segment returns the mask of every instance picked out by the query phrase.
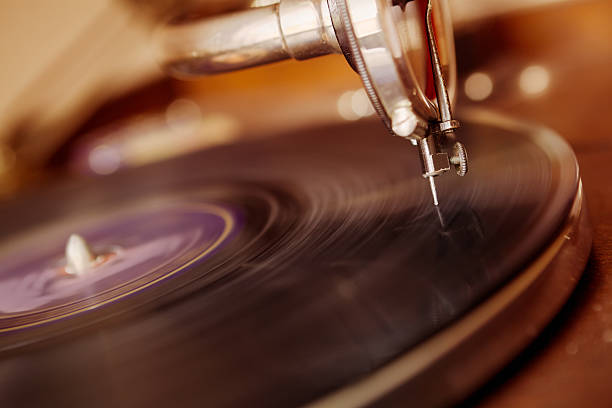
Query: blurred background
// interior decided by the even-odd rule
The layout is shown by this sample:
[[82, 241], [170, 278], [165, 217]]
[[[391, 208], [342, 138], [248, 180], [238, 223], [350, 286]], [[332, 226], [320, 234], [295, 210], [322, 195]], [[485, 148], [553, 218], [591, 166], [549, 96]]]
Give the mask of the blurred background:
[[[179, 14], [194, 12], [204, 16], [274, 2], [270, 0], [156, 0], [27, 1], [5, 0], [0, 18], [0, 53], [3, 63], [0, 100], [0, 193], [4, 197], [53, 177], [69, 174], [107, 175], [126, 167], [138, 166], [222, 143], [231, 143], [242, 138], [266, 137], [279, 132], [324, 123], [359, 120], [374, 114], [358, 78], [340, 54], [302, 62], [291, 61], [245, 71], [185, 82], [168, 79], [158, 68], [149, 36], [160, 22]], [[573, 143], [592, 144], [607, 130], [597, 118], [608, 114], [612, 80], [607, 68], [612, 61], [611, 1], [589, 1], [524, 0], [509, 2], [489, 0], [451, 0], [456, 32], [460, 78], [459, 107], [478, 104], [546, 124], [558, 130]]]
[[[271, 1], [219, 0], [53, 0], [3, 0], [0, 16], [0, 90], [0, 196], [3, 200], [56, 179], [78, 177], [95, 178], [219, 145], [266, 137], [306, 127], [376, 118], [358, 78], [341, 55], [331, 56], [300, 62], [288, 62], [186, 82], [170, 79], [161, 72], [154, 57], [150, 37], [157, 24], [175, 15], [193, 11], [204, 16], [267, 3]], [[476, 105], [549, 126], [566, 138], [577, 152], [595, 229], [594, 253], [587, 274], [576, 295], [539, 345], [471, 401], [496, 406], [612, 406], [609, 378], [612, 374], [612, 281], [608, 273], [612, 265], [612, 186], [607, 175], [612, 156], [612, 133], [608, 125], [612, 110], [612, 2], [608, 0], [562, 1], [558, 0], [449, 0], [453, 10], [459, 69], [458, 111]]]

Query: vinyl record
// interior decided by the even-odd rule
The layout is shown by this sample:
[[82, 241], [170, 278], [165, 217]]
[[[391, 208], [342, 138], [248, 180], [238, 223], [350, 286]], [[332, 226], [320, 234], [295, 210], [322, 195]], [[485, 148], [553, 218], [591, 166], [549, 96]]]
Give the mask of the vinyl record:
[[[0, 248], [0, 400], [1, 406], [147, 406], [292, 406], [309, 404], [354, 406], [393, 401], [434, 404], [454, 402], [493, 372], [539, 331], [569, 294], [586, 261], [591, 238], [584, 222], [577, 164], [570, 147], [552, 132], [489, 115], [475, 114], [458, 133], [470, 152], [471, 168], [468, 177], [443, 176], [438, 179], [440, 206], [435, 208], [414, 148], [402, 139], [389, 136], [378, 122], [361, 122], [217, 148], [183, 158], [106, 177], [65, 182], [0, 205], [3, 226]], [[66, 273], [65, 244], [71, 234], [81, 234], [98, 256], [98, 265], [77, 276]], [[562, 269], [551, 267], [565, 255], [573, 259]]]

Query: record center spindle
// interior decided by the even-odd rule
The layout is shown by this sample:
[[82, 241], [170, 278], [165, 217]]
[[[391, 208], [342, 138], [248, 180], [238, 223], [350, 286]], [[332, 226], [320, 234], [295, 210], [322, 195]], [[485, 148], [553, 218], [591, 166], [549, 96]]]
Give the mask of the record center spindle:
[[73, 275], [81, 275], [97, 264], [96, 263], [97, 258], [84, 238], [77, 234], [71, 234], [67, 243], [65, 252], [67, 264], [65, 269], [68, 274]]

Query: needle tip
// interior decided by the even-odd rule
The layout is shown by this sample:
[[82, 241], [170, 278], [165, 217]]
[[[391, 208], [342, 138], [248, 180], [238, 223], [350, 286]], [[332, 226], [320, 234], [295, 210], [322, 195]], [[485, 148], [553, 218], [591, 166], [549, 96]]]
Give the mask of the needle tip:
[[436, 186], [435, 181], [433, 177], [429, 177], [428, 176], [431, 189], [433, 200], [435, 206], [438, 206], [439, 204]]

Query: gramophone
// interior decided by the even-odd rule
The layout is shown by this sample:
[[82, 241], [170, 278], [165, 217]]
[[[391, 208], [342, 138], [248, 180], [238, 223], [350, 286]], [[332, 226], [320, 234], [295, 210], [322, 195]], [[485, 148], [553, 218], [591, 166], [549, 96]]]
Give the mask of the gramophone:
[[0, 373], [0, 404], [79, 406], [95, 401], [101, 405], [272, 406], [444, 406], [462, 401], [528, 345], [553, 318], [573, 290], [590, 254], [591, 234], [576, 156], [566, 141], [551, 129], [497, 112], [454, 106], [458, 87], [451, 15], [446, 0], [282, 0], [253, 2], [249, 7], [225, 12], [224, 2], [215, 2], [218, 13], [180, 15], [160, 25], [152, 39], [164, 71], [181, 79], [224, 73], [288, 59], [302, 60], [333, 53], [341, 54], [360, 78], [370, 103], [380, 120], [367, 120], [294, 130], [287, 134], [232, 143], [95, 178], [67, 180], [0, 204], [3, 226], [0, 247]]

